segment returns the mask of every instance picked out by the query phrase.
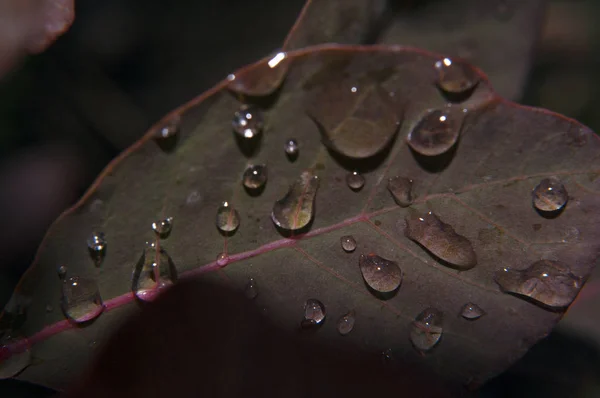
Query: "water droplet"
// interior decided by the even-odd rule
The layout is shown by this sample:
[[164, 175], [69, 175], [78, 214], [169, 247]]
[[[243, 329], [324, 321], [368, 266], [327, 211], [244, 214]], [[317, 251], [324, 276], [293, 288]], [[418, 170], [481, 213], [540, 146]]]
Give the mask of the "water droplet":
[[427, 308], [417, 316], [411, 325], [410, 332], [410, 338], [412, 343], [419, 351], [423, 352], [428, 351], [434, 347], [441, 339], [443, 330], [442, 328], [443, 316], [442, 312], [434, 308]]
[[155, 137], [155, 141], [163, 151], [170, 152], [175, 148], [178, 138], [180, 130], [180, 120], [179, 116], [177, 116], [166, 122], [162, 127], [157, 130]]
[[449, 58], [445, 58], [435, 63], [435, 68], [438, 74], [437, 83], [440, 89], [447, 93], [454, 94], [463, 94], [473, 89], [479, 82], [480, 78], [472, 67], [465, 63], [460, 61], [454, 61]]
[[62, 309], [65, 315], [71, 320], [78, 323], [89, 321], [99, 316], [102, 312], [104, 308], [97, 283], [93, 280], [76, 276], [67, 278], [63, 282], [61, 304]]
[[232, 126], [235, 132], [241, 137], [248, 139], [252, 138], [262, 132], [264, 124], [262, 113], [258, 107], [247, 105], [243, 105], [239, 110], [235, 112], [232, 122]]
[[386, 259], [374, 254], [369, 254], [367, 255], [360, 255], [359, 262], [359, 266], [363, 277], [368, 286], [377, 292], [382, 293], [390, 293], [396, 291], [399, 287], [402, 281], [403, 276], [400, 268], [396, 262]]
[[394, 358], [393, 352], [392, 349], [388, 348], [381, 352], [382, 361], [386, 364], [393, 362]]
[[267, 182], [268, 176], [268, 171], [267, 166], [263, 164], [253, 165], [248, 166], [243, 175], [243, 184], [246, 189], [253, 191], [258, 190], [263, 188]]
[[392, 196], [398, 205], [402, 207], [406, 207], [410, 205], [413, 201], [412, 192], [412, 188], [413, 180], [411, 179], [399, 176], [396, 176], [389, 179], [387, 187]]
[[324, 321], [326, 316], [326, 312], [325, 307], [323, 303], [316, 299], [308, 299], [304, 306], [304, 319], [301, 326], [308, 327], [322, 324]]
[[450, 150], [456, 143], [458, 139], [462, 124], [464, 113], [455, 107], [447, 107], [443, 109], [429, 111], [417, 124], [408, 135], [407, 140], [410, 147], [419, 154], [426, 156], [438, 156]]
[[484, 310], [476, 304], [469, 302], [462, 307], [461, 312], [461, 316], [469, 320], [475, 320], [486, 314]]
[[216, 259], [217, 265], [222, 266], [224, 266], [228, 264], [229, 258], [227, 254], [223, 252], [218, 254]]
[[581, 288], [583, 283], [582, 279], [574, 275], [566, 264], [557, 261], [547, 260], [541, 260], [534, 263], [525, 270], [517, 270], [505, 268], [495, 273], [495, 280], [504, 292], [510, 293], [526, 297], [543, 306], [554, 308], [563, 308], [568, 306], [574, 299]]
[[147, 242], [143, 252], [134, 269], [132, 279], [132, 291], [137, 298], [143, 301], [151, 301], [164, 289], [175, 283], [177, 279], [177, 272], [174, 263], [166, 251], [153, 242]]
[[348, 173], [346, 177], [346, 180], [348, 187], [354, 191], [358, 191], [362, 189], [363, 188], [365, 183], [365, 179], [362, 175], [355, 171], [354, 172]]
[[253, 299], [257, 297], [258, 293], [258, 289], [256, 281], [254, 278], [250, 278], [247, 283], [244, 290], [245, 296], [249, 299]]
[[87, 241], [87, 245], [91, 256], [96, 265], [100, 265], [106, 253], [107, 244], [104, 233], [100, 232], [99, 233], [93, 232]]
[[198, 203], [202, 198], [198, 191], [192, 191], [188, 196], [186, 199], [186, 204], [188, 205], [192, 205]]
[[152, 223], [152, 229], [156, 234], [159, 238], [163, 239], [168, 237], [171, 231], [173, 222], [173, 217], [168, 217], [164, 219], [159, 221], [157, 221]]
[[308, 226], [312, 220], [314, 215], [314, 203], [319, 184], [319, 180], [317, 176], [306, 170], [290, 187], [286, 195], [281, 199], [275, 202], [271, 216], [272, 220], [276, 226], [285, 230], [296, 231]]
[[299, 152], [299, 147], [298, 143], [295, 139], [291, 138], [285, 141], [284, 148], [286, 154], [290, 159], [294, 159], [298, 156]]
[[268, 59], [256, 64], [251, 67], [236, 72], [233, 79], [228, 78], [229, 82], [228, 88], [236, 93], [244, 96], [253, 97], [265, 96], [269, 95], [279, 88], [285, 78], [290, 63], [286, 53], [281, 51], [275, 53]]
[[355, 312], [352, 310], [347, 313], [341, 317], [340, 318], [337, 323], [337, 328], [338, 332], [342, 335], [346, 335], [350, 333], [353, 329], [355, 324]]
[[67, 272], [67, 268], [65, 265], [61, 265], [57, 268], [57, 272], [59, 279], [63, 280], [65, 277]]
[[221, 206], [217, 209], [216, 223], [217, 227], [222, 233], [226, 234], [230, 234], [236, 231], [240, 224], [240, 219], [239, 214], [235, 208], [228, 202], [223, 202]]
[[534, 189], [532, 193], [533, 203], [534, 207], [540, 211], [551, 213], [560, 211], [566, 204], [568, 200], [568, 194], [564, 186], [560, 181], [560, 180], [554, 177], [550, 177], [542, 180], [540, 182]]
[[0, 342], [0, 380], [7, 379], [15, 376], [31, 364], [31, 352], [28, 346], [19, 344], [17, 344], [18, 339], [10, 336], [5, 336]]
[[405, 218], [406, 224], [405, 231], [405, 235], [409, 238], [417, 242], [434, 255], [443, 261], [461, 270], [469, 269], [473, 267], [477, 264], [477, 258], [471, 242], [465, 237], [456, 233], [451, 225], [443, 223], [434, 213], [430, 212], [423, 214], [412, 212]]
[[354, 237], [350, 235], [345, 235], [347, 236], [342, 236], [340, 239], [341, 245], [344, 251], [347, 252], [353, 252], [356, 248], [357, 245]]

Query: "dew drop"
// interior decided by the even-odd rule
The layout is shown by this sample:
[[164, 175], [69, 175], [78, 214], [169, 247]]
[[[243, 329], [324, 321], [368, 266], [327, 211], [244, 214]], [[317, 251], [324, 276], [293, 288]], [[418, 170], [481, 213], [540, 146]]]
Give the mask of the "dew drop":
[[349, 188], [354, 191], [359, 191], [364, 187], [365, 183], [365, 178], [359, 173], [355, 171], [347, 174], [346, 178], [346, 182]]
[[263, 164], [253, 165], [248, 166], [243, 175], [243, 183], [244, 187], [251, 191], [261, 190], [265, 185], [267, 181], [268, 177], [268, 171], [267, 166]]
[[454, 107], [447, 107], [443, 109], [430, 111], [421, 119], [407, 136], [407, 142], [412, 149], [418, 153], [425, 156], [438, 156], [450, 150], [457, 142], [461, 128], [464, 112]]
[[132, 293], [139, 299], [143, 301], [151, 301], [164, 289], [175, 283], [177, 279], [177, 272], [174, 263], [166, 251], [153, 242], [147, 242], [143, 252], [134, 269], [132, 279]]
[[66, 317], [77, 323], [89, 321], [98, 317], [102, 312], [104, 308], [103, 304], [97, 284], [94, 280], [75, 276], [67, 278], [63, 281], [61, 303], [61, 307]]
[[232, 233], [236, 231], [240, 224], [240, 219], [239, 214], [235, 208], [228, 202], [223, 202], [221, 206], [217, 209], [216, 224], [217, 228], [224, 234], [228, 234]]
[[437, 85], [444, 92], [452, 94], [463, 94], [468, 92], [474, 88], [479, 82], [479, 77], [473, 68], [464, 62], [454, 61], [449, 58], [445, 58], [435, 63], [435, 68], [437, 72]]
[[154, 231], [159, 238], [163, 239], [168, 237], [171, 231], [173, 222], [173, 217], [168, 217], [164, 219], [159, 221], [153, 222], [151, 226], [153, 231]]
[[247, 139], [251, 139], [262, 132], [264, 124], [262, 112], [257, 107], [248, 105], [243, 105], [239, 110], [235, 112], [232, 122], [232, 126], [235, 132], [241, 137]]
[[294, 159], [298, 156], [299, 152], [299, 147], [298, 143], [296, 139], [291, 138], [285, 141], [284, 148], [285, 152], [289, 159]]
[[387, 187], [393, 198], [398, 205], [402, 207], [408, 207], [412, 203], [413, 199], [412, 192], [412, 188], [413, 180], [408, 178], [399, 176], [396, 176], [389, 179]]
[[403, 276], [400, 268], [396, 262], [386, 259], [374, 254], [369, 254], [367, 255], [360, 255], [359, 262], [359, 266], [363, 277], [368, 286], [375, 291], [381, 293], [390, 293], [396, 291], [399, 287], [402, 281]]
[[461, 310], [461, 316], [466, 319], [471, 320], [475, 320], [486, 314], [484, 310], [476, 304], [469, 302], [464, 305]]
[[577, 295], [583, 284], [582, 279], [573, 274], [568, 266], [561, 262], [549, 260], [541, 260], [534, 263], [524, 270], [517, 270], [506, 268], [496, 272], [494, 278], [496, 282], [504, 292], [510, 293], [528, 298], [536, 303], [546, 307], [555, 308], [563, 308], [568, 306], [574, 299]]
[[228, 264], [229, 258], [227, 254], [223, 252], [218, 254], [216, 259], [217, 265], [222, 266], [224, 266]]
[[340, 241], [342, 248], [345, 252], [353, 252], [356, 248], [357, 244], [355, 238], [351, 235], [348, 235], [340, 237]]
[[255, 299], [258, 295], [258, 289], [256, 280], [253, 278], [249, 278], [249, 279], [245, 287], [244, 292], [245, 296], [249, 299]]
[[302, 327], [308, 327], [322, 324], [324, 321], [326, 316], [326, 312], [324, 304], [320, 301], [316, 299], [308, 299], [304, 306], [304, 319], [302, 323]]
[[540, 182], [534, 189], [532, 193], [533, 204], [536, 209], [542, 212], [548, 213], [557, 212], [563, 209], [568, 200], [568, 194], [564, 186], [560, 181], [560, 180], [554, 177], [550, 177], [542, 180]]
[[474, 267], [477, 263], [477, 258], [471, 242], [465, 237], [456, 233], [451, 225], [443, 223], [433, 212], [422, 214], [415, 211], [410, 213], [405, 219], [406, 223], [405, 231], [405, 235], [419, 244], [434, 255], [443, 261], [445, 265], [451, 265], [458, 269], [465, 270]]
[[106, 253], [107, 244], [104, 233], [100, 232], [93, 232], [87, 240], [87, 244], [90, 255], [96, 265], [100, 265]]
[[57, 267], [57, 272], [59, 279], [63, 280], [65, 278], [67, 271], [67, 267], [64, 265], [59, 265], [61, 266]]
[[435, 308], [430, 307], [420, 313], [411, 324], [410, 333], [410, 339], [415, 348], [422, 352], [428, 351], [434, 347], [441, 339], [443, 330], [442, 327], [443, 317], [443, 313]]
[[353, 329], [355, 324], [355, 311], [352, 310], [347, 313], [341, 317], [340, 318], [337, 323], [337, 328], [338, 332], [342, 335], [346, 335], [350, 333]]
[[272, 220], [277, 227], [290, 231], [296, 231], [308, 226], [314, 216], [314, 204], [319, 184], [319, 180], [317, 176], [306, 170], [290, 187], [286, 195], [281, 199], [275, 202], [271, 215]]
[[180, 118], [177, 116], [172, 119], [164, 124], [156, 133], [155, 137], [155, 141], [158, 145], [163, 151], [168, 152], [172, 151], [175, 147], [177, 142], [180, 130]]
[[0, 380], [7, 379], [15, 376], [18, 374], [31, 364], [31, 352], [28, 346], [18, 344], [19, 339], [9, 336], [4, 336], [0, 342]]

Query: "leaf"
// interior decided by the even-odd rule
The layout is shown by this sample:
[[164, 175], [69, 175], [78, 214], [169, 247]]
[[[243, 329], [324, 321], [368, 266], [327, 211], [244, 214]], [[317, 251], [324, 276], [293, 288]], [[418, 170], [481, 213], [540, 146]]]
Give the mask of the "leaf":
[[[228, 92], [228, 80], [166, 116], [137, 143], [111, 163], [80, 202], [53, 225], [37, 255], [36, 261], [24, 276], [0, 322], [15, 325], [27, 337], [38, 363], [26, 368], [18, 378], [60, 389], [77, 376], [91, 354], [90, 343], [101, 344], [116, 327], [138, 308], [130, 291], [132, 272], [148, 240], [155, 238], [151, 223], [173, 216], [171, 234], [160, 243], [169, 253], [181, 279], [203, 277], [222, 284], [224, 275], [229, 285], [242, 291], [252, 277], [261, 291], [255, 300], [282, 329], [296, 331], [303, 317], [303, 303], [312, 297], [323, 302], [331, 319], [309, 338], [326, 344], [375, 353], [391, 350], [403, 363], [422, 365], [456, 385], [478, 385], [503, 371], [553, 328], [563, 313], [502, 291], [493, 276], [504, 267], [522, 271], [540, 259], [566, 263], [574, 277], [586, 280], [598, 256], [597, 226], [600, 218], [600, 144], [596, 135], [580, 123], [544, 110], [522, 107], [496, 96], [484, 75], [466, 101], [452, 104], [466, 109], [457, 145], [438, 157], [424, 156], [409, 149], [407, 136], [431, 110], [447, 106], [447, 100], [436, 84], [435, 62], [442, 56], [421, 51], [382, 46], [350, 47], [333, 45], [287, 53], [290, 67], [282, 87], [274, 97], [256, 99], [265, 107], [263, 135], [252, 152], [241, 152], [230, 120], [242, 104]], [[307, 100], [318, 101], [307, 88], [334, 75], [343, 75], [348, 85], [337, 86], [349, 95], [366, 77], [373, 78], [403, 116], [388, 150], [366, 159], [341, 156], [321, 145], [319, 128], [305, 112]], [[430, 243], [417, 244], [405, 236], [405, 218], [412, 212], [431, 212], [457, 236], [469, 241], [478, 261], [474, 267], [461, 272], [428, 252]], [[319, 176], [312, 223], [304, 234], [283, 238], [271, 219], [273, 206], [306, 169]], [[93, 323], [78, 328], [67, 322], [59, 310], [61, 281], [56, 276], [56, 265], [66, 265], [71, 276], [96, 276], [106, 309]], [[372, 253], [399, 265], [403, 283], [393, 297], [377, 297], [365, 286], [359, 265], [359, 256]], [[428, 308], [443, 312], [442, 339], [428, 353], [418, 353], [408, 339], [414, 319]], [[532, 191], [541, 180], [553, 176], [561, 180], [571, 198], [560, 214], [551, 216], [537, 213], [532, 204]], [[247, 164], [269, 164], [269, 181], [260, 195], [248, 195], [241, 182]], [[221, 236], [215, 225], [216, 210], [225, 200], [239, 211], [241, 225], [232, 236]], [[406, 209], [397, 205], [387, 186], [388, 177], [409, 177], [412, 203]], [[107, 245], [102, 265], [97, 269], [89, 255], [85, 239], [94, 231], [105, 233]], [[174, 150], [164, 152], [156, 142], [162, 127], [179, 119], [179, 132]], [[343, 338], [335, 329], [336, 320], [353, 309], [356, 313], [355, 328]], [[367, 179], [364, 188], [353, 192], [344, 181], [350, 170], [357, 170]], [[487, 315], [471, 322], [459, 315], [467, 302], [479, 306]], [[299, 157], [293, 162], [286, 157], [283, 146], [288, 138], [298, 139]], [[358, 243], [350, 254], [341, 249], [340, 238], [351, 234]], [[235, 73], [240, 77], [264, 68], [266, 59]]]

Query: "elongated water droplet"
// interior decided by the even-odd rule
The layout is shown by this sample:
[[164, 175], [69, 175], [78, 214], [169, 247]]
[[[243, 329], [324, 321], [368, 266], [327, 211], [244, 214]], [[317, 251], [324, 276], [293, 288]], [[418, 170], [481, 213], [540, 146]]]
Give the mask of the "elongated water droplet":
[[164, 289], [172, 285], [177, 281], [177, 272], [174, 263], [166, 251], [153, 242], [147, 242], [143, 252], [133, 271], [132, 282], [132, 291], [137, 298], [143, 301], [151, 301]]
[[454, 61], [449, 58], [445, 58], [435, 63], [435, 68], [438, 74], [437, 83], [440, 89], [447, 93], [454, 94], [463, 94], [473, 89], [478, 84], [480, 79], [474, 69], [467, 64], [461, 61]]
[[97, 284], [94, 280], [75, 276], [67, 278], [63, 281], [61, 304], [62, 309], [65, 315], [71, 320], [78, 323], [85, 322], [94, 319], [100, 315], [104, 308], [103, 304]]
[[412, 192], [412, 188], [413, 180], [408, 178], [399, 176], [396, 176], [389, 179], [387, 187], [393, 198], [398, 205], [402, 207], [407, 207], [412, 203], [413, 199]]
[[155, 141], [158, 145], [163, 151], [168, 152], [172, 151], [175, 147], [177, 142], [180, 130], [180, 118], [177, 116], [166, 122], [162, 127], [157, 130], [155, 137]]
[[320, 301], [316, 299], [308, 299], [304, 306], [304, 319], [302, 323], [302, 327], [308, 327], [322, 324], [324, 322], [326, 315], [326, 310], [324, 304]]
[[31, 362], [31, 352], [29, 348], [26, 344], [18, 344], [19, 339], [6, 335], [0, 342], [0, 380], [7, 379], [15, 376], [27, 367]]
[[256, 281], [254, 278], [250, 278], [247, 283], [244, 290], [245, 296], [249, 299], [253, 299], [257, 297], [258, 293], [258, 289]]
[[344, 315], [338, 320], [337, 327], [338, 332], [342, 335], [346, 335], [350, 333], [353, 329], [355, 324], [355, 313], [352, 309], [352, 311], [350, 311]]
[[61, 278], [61, 280], [65, 278], [67, 271], [67, 267], [64, 265], [60, 265], [57, 269], [57, 273], [60, 280]]
[[477, 258], [471, 242], [465, 237], [456, 233], [452, 227], [448, 224], [443, 223], [436, 215], [431, 212], [423, 214], [412, 212], [405, 219], [406, 223], [405, 232], [406, 236], [418, 243], [434, 255], [445, 262], [459, 269], [469, 269], [477, 264]]
[[568, 201], [568, 194], [564, 186], [557, 177], [551, 177], [541, 180], [540, 182], [534, 189], [532, 193], [533, 204], [535, 208], [539, 210], [539, 211], [551, 213], [561, 211]]
[[237, 72], [227, 77], [229, 81], [228, 88], [233, 91], [241, 95], [253, 97], [270, 95], [281, 85], [287, 73], [290, 63], [286, 53], [281, 51], [273, 54], [268, 61], [264, 61], [254, 65], [250, 68], [246, 68]]
[[240, 219], [239, 214], [235, 208], [228, 202], [223, 202], [221, 206], [217, 209], [216, 224], [218, 229], [223, 233], [228, 234], [232, 233], [236, 231], [240, 224]]
[[268, 171], [267, 166], [263, 164], [253, 165], [248, 166], [243, 175], [243, 184], [245, 188], [251, 191], [262, 189], [265, 185], [267, 181], [268, 177]]
[[386, 259], [374, 254], [369, 254], [367, 255], [360, 255], [359, 262], [359, 266], [363, 277], [368, 286], [377, 292], [382, 293], [390, 293], [396, 291], [399, 287], [402, 281], [403, 276], [400, 268], [396, 262]]
[[100, 232], [93, 232], [87, 240], [87, 244], [90, 255], [92, 259], [96, 265], [100, 265], [106, 253], [107, 244], [104, 233]]
[[284, 148], [285, 152], [289, 159], [293, 160], [298, 157], [299, 151], [299, 147], [298, 143], [296, 139], [291, 138], [285, 141]]
[[573, 274], [568, 266], [562, 262], [547, 260], [541, 260], [534, 263], [525, 270], [517, 270], [505, 268], [495, 273], [495, 278], [496, 282], [504, 292], [510, 293], [526, 297], [543, 306], [554, 308], [563, 308], [568, 306], [576, 297], [583, 284], [582, 279]]
[[354, 172], [348, 173], [346, 177], [346, 180], [348, 187], [354, 191], [358, 191], [362, 189], [363, 188], [365, 183], [365, 179], [362, 175], [355, 171]]
[[469, 320], [475, 320], [486, 314], [484, 310], [476, 304], [469, 302], [462, 307], [461, 312], [461, 316]]
[[340, 242], [342, 247], [345, 252], [353, 252], [356, 248], [356, 242], [355, 238], [351, 235], [345, 235], [347, 236], [343, 236], [340, 238]]
[[408, 135], [407, 141], [411, 148], [418, 153], [425, 156], [438, 156], [450, 150], [457, 142], [461, 128], [464, 115], [463, 111], [453, 107], [447, 107], [443, 109], [430, 111], [424, 116]]
[[422, 352], [432, 349], [441, 339], [443, 330], [442, 326], [443, 320], [443, 313], [435, 308], [427, 308], [417, 316], [411, 325], [410, 332], [410, 339], [416, 349]]
[[232, 122], [232, 126], [235, 132], [241, 137], [248, 139], [252, 138], [262, 132], [264, 124], [262, 113], [256, 106], [243, 105], [239, 110], [235, 112]]
[[281, 199], [275, 202], [271, 215], [272, 220], [276, 226], [288, 231], [296, 231], [305, 227], [311, 222], [314, 216], [314, 204], [319, 184], [319, 180], [317, 176], [306, 170], [291, 186], [287, 194]]
[[159, 238], [164, 239], [168, 237], [172, 229], [173, 219], [173, 217], [168, 217], [164, 219], [159, 221], [157, 221], [152, 223], [152, 229], [156, 234]]

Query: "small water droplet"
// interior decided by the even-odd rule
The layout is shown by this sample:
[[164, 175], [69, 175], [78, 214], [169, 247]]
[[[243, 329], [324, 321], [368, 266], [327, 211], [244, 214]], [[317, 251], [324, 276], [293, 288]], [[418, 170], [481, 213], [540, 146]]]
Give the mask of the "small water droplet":
[[216, 223], [217, 227], [222, 233], [226, 234], [230, 234], [236, 231], [240, 224], [240, 219], [239, 214], [235, 208], [228, 202], [223, 202], [221, 206], [217, 209]]
[[469, 302], [462, 307], [461, 312], [461, 316], [469, 320], [475, 320], [486, 314], [484, 310], [476, 304]]
[[561, 262], [549, 260], [541, 260], [534, 263], [524, 270], [517, 270], [506, 268], [496, 272], [494, 278], [496, 282], [504, 292], [510, 293], [526, 297], [543, 306], [554, 308], [563, 308], [568, 306], [574, 299], [577, 295], [583, 284], [582, 279], [573, 274], [568, 266]]
[[168, 152], [172, 151], [175, 147], [177, 142], [180, 130], [180, 118], [177, 116], [166, 122], [162, 127], [157, 130], [155, 137], [155, 141], [163, 151]]
[[153, 231], [154, 231], [159, 238], [164, 239], [168, 237], [172, 229], [173, 219], [173, 217], [168, 217], [164, 219], [159, 221], [153, 222], [151, 226]]
[[394, 358], [392, 349], [388, 348], [381, 352], [382, 361], [386, 364], [393, 362]]
[[89, 321], [98, 317], [104, 309], [103, 304], [97, 284], [94, 280], [75, 276], [67, 278], [63, 282], [61, 304], [62, 309], [65, 315], [71, 320], [78, 323]]
[[435, 308], [427, 308], [417, 316], [411, 325], [410, 332], [410, 339], [415, 348], [422, 352], [428, 351], [434, 347], [441, 339], [443, 330], [442, 326], [443, 318], [443, 313]]
[[346, 182], [349, 188], [353, 190], [353, 191], [357, 191], [361, 190], [364, 186], [365, 182], [365, 178], [360, 174], [356, 171], [347, 174], [346, 178]]
[[467, 64], [461, 61], [452, 60], [449, 58], [445, 58], [435, 63], [435, 68], [437, 72], [437, 84], [440, 89], [447, 93], [454, 94], [461, 94], [466, 93], [474, 88], [478, 84], [480, 79], [474, 69]]
[[302, 323], [303, 327], [319, 325], [323, 323], [326, 316], [326, 312], [325, 307], [323, 303], [316, 299], [308, 299], [304, 306], [304, 319]]
[[465, 237], [456, 233], [452, 226], [441, 221], [436, 215], [431, 212], [422, 214], [415, 211], [410, 213], [406, 217], [405, 235], [419, 244], [438, 258], [450, 265], [462, 270], [473, 268], [477, 263], [477, 258], [471, 242]]
[[337, 323], [337, 328], [338, 332], [342, 335], [346, 335], [350, 333], [353, 329], [355, 324], [355, 311], [352, 310], [347, 313], [341, 317], [340, 318]]
[[342, 247], [345, 252], [353, 252], [356, 248], [357, 244], [355, 238], [351, 235], [345, 235], [347, 236], [342, 236], [340, 239], [341, 245]]
[[557, 212], [563, 209], [568, 200], [568, 194], [564, 186], [558, 178], [552, 177], [541, 180], [540, 182], [534, 189], [532, 193], [533, 203], [534, 207], [539, 211], [548, 213]]
[[275, 202], [271, 215], [272, 220], [277, 227], [290, 231], [296, 231], [309, 225], [314, 216], [314, 203], [319, 185], [319, 180], [317, 176], [306, 170], [290, 187], [286, 195], [281, 199]]
[[217, 265], [222, 266], [224, 266], [228, 264], [229, 258], [227, 254], [223, 252], [218, 254], [216, 259]]
[[241, 137], [248, 139], [252, 138], [262, 132], [264, 124], [262, 113], [258, 107], [249, 105], [243, 105], [239, 110], [235, 112], [232, 122], [232, 126], [235, 132]]
[[258, 289], [256, 281], [254, 278], [250, 278], [247, 283], [244, 290], [245, 296], [249, 299], [253, 299], [257, 297], [258, 293]]
[[399, 176], [396, 176], [389, 179], [387, 187], [393, 198], [398, 205], [402, 207], [407, 207], [411, 204], [413, 200], [412, 193], [412, 188], [413, 180], [408, 178]]
[[252, 165], [248, 166], [243, 175], [243, 186], [249, 190], [254, 191], [262, 189], [265, 185], [267, 181], [268, 177], [268, 170], [266, 165], [262, 164]]
[[19, 339], [9, 336], [4, 336], [0, 342], [0, 380], [12, 378], [18, 374], [31, 364], [31, 352], [28, 346], [16, 344]]
[[298, 143], [296, 139], [291, 138], [285, 141], [284, 148], [285, 152], [289, 159], [294, 159], [298, 156], [299, 152], [299, 147]]
[[462, 124], [464, 113], [455, 107], [445, 107], [447, 108], [430, 111], [422, 118], [407, 136], [407, 141], [410, 147], [419, 154], [426, 156], [438, 156], [450, 150], [456, 143], [458, 139]]
[[177, 272], [174, 264], [171, 258], [165, 250], [154, 242], [147, 242], [140, 258], [134, 268], [132, 279], [132, 291], [137, 298], [143, 301], [151, 301], [164, 289], [174, 284], [177, 280]]
[[87, 245], [91, 256], [96, 265], [100, 265], [106, 253], [107, 244], [104, 233], [100, 232], [93, 232], [90, 236], [87, 241]]
[[65, 278], [67, 271], [68, 271], [66, 266], [65, 265], [61, 265], [57, 268], [57, 272], [59, 279], [63, 280]]
[[375, 291], [381, 293], [392, 293], [398, 289], [402, 281], [403, 276], [400, 268], [396, 262], [386, 259], [374, 254], [370, 254], [366, 255], [360, 255], [359, 262], [359, 266], [363, 277], [368, 286]]

